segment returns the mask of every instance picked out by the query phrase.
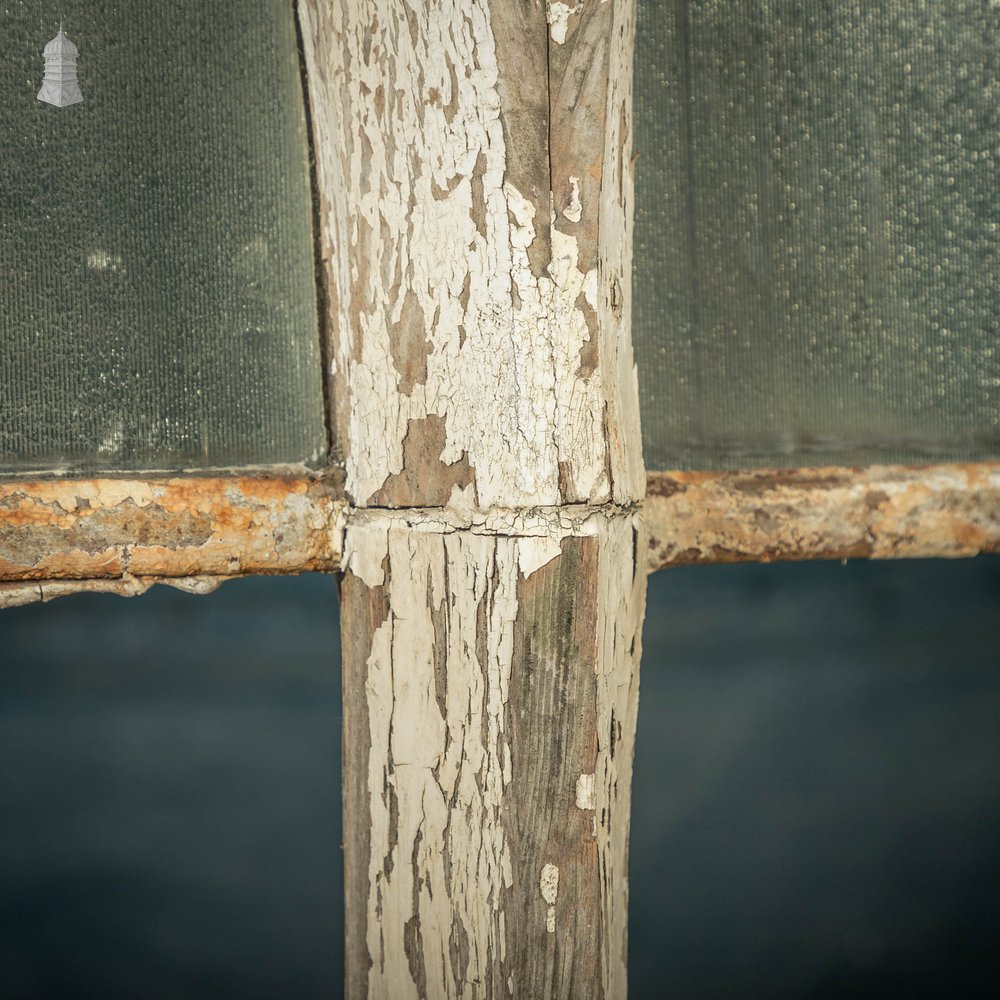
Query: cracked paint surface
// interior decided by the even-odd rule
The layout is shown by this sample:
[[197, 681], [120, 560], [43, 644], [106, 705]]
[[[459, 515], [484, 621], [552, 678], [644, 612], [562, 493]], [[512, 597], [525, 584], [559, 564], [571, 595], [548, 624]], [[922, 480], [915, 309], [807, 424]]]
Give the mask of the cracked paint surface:
[[577, 782], [576, 789], [576, 803], [578, 809], [585, 810], [595, 810], [595, 774], [581, 774]]
[[[599, 296], [597, 267], [581, 265], [576, 236], [556, 231], [551, 197], [518, 190], [509, 180], [497, 54], [490, 7], [485, 1], [429, 4], [382, 0], [368, 5], [337, 4], [320, 12], [307, 3], [302, 26], [310, 59], [317, 148], [341, 151], [318, 162], [335, 309], [333, 361], [342, 398], [337, 405], [349, 496], [364, 506], [404, 466], [404, 443], [415, 426], [431, 417], [443, 420], [444, 440], [432, 463], [449, 467], [466, 460], [473, 471], [476, 502], [482, 508], [609, 500], [613, 493], [604, 426], [608, 390], [601, 365], [583, 371], [580, 355], [592, 337]], [[551, 260], [540, 274], [532, 255], [540, 224], [552, 234]], [[332, 37], [342, 52], [335, 77], [316, 39]]]
[[[601, 818], [580, 817], [580, 833], [593, 847], [582, 852], [575, 833], [564, 856], [550, 840], [547, 859], [525, 867], [518, 815], [525, 802], [517, 782], [536, 758], [533, 725], [520, 729], [513, 712], [536, 710], [515, 700], [530, 692], [523, 661], [527, 586], [556, 563], [539, 564], [533, 548], [545, 535], [480, 533], [456, 523], [454, 511], [355, 511], [348, 517], [345, 544], [347, 629], [351, 630], [358, 598], [370, 593], [380, 610], [361, 669], [366, 725], [364, 824], [371, 842], [366, 856], [365, 995], [372, 998], [516, 997], [532, 991], [531, 970], [519, 965], [526, 954], [537, 954], [519, 892], [528, 891], [541, 903], [536, 930], [545, 936], [562, 934], [564, 885], [566, 935], [579, 934], [580, 907], [593, 898], [594, 912], [582, 918], [591, 933], [602, 927], [593, 957], [600, 981], [590, 983], [594, 996], [613, 997], [624, 982], [627, 828], [645, 574], [632, 560], [644, 550], [634, 539], [641, 528], [637, 513], [607, 509], [559, 524], [559, 510], [526, 519], [537, 530], [595, 545], [600, 569], [599, 610], [589, 626], [592, 642], [560, 666], [539, 645], [533, 670], [567, 670], [570, 683], [584, 662], [593, 671], [591, 703], [581, 711], [593, 721], [594, 773], [567, 773], [564, 800], [576, 810], [581, 794]], [[553, 996], [577, 996], [560, 975], [559, 953], [552, 953]], [[569, 588], [577, 587], [571, 563]]]
[[[347, 530], [353, 553], [372, 548], [362, 562], [370, 566], [387, 558], [393, 571], [387, 586], [391, 613], [373, 635], [366, 680], [371, 751], [368, 770], [371, 810], [368, 946], [371, 962], [368, 996], [401, 998], [477, 996], [475, 984], [491, 979], [493, 961], [504, 960], [507, 923], [501, 900], [512, 879], [510, 847], [502, 821], [505, 791], [511, 780], [510, 750], [505, 733], [512, 629], [516, 614], [517, 542], [461, 533], [446, 535], [358, 527]], [[443, 610], [448, 615], [446, 678], [435, 674], [435, 612]], [[414, 927], [420, 937], [419, 968], [402, 944]]]

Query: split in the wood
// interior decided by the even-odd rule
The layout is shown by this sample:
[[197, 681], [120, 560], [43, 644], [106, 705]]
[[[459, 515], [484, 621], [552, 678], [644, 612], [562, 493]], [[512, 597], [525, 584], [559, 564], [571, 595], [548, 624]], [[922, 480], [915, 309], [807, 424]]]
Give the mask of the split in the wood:
[[504, 534], [463, 526], [441, 511], [363, 511], [347, 518], [341, 603], [345, 686], [345, 773], [353, 776], [345, 792], [345, 878], [348, 888], [348, 996], [390, 998], [487, 996], [506, 997], [614, 998], [625, 994], [628, 813], [645, 587], [642, 526], [636, 510], [605, 509], [516, 513]]

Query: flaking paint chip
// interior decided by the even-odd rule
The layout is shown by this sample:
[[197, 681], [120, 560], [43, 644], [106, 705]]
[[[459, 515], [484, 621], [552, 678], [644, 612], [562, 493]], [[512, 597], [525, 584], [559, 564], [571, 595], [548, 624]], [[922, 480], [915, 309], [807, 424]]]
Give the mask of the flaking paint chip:
[[583, 773], [578, 777], [576, 788], [576, 803], [578, 809], [585, 810], [595, 810], [596, 775], [593, 773]]
[[547, 905], [546, 916], [546, 927], [547, 933], [554, 933], [556, 928], [555, 911], [555, 905], [558, 897], [559, 875], [559, 868], [551, 863], [543, 865], [540, 876], [539, 888], [544, 901]]

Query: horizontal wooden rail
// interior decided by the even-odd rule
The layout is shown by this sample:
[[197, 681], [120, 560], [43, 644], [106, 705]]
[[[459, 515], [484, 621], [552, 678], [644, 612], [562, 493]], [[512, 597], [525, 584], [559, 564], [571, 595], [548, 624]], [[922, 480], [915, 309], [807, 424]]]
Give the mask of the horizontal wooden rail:
[[[337, 484], [320, 478], [248, 476], [60, 479], [0, 483], [0, 608], [85, 590], [134, 595], [161, 581], [201, 593], [234, 576], [339, 570], [347, 505]], [[1000, 551], [1000, 463], [926, 466], [657, 473], [649, 475], [644, 517], [650, 536], [647, 569], [700, 563], [859, 558], [958, 557]], [[466, 526], [476, 529], [476, 514]]]
[[647, 564], [650, 570], [686, 564], [817, 559], [959, 557], [1000, 551], [1000, 463], [922, 466], [885, 466], [720, 472], [657, 473], [649, 475], [644, 512], [650, 536]]

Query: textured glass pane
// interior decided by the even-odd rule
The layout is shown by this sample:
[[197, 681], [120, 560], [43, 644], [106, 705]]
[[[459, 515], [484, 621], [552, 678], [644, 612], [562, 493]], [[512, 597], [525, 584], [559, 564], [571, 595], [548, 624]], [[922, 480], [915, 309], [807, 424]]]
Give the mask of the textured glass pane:
[[713, 0], [640, 1], [637, 59], [637, 174], [636, 333], [647, 466], [651, 469], [936, 460], [1000, 457], [1000, 5], [982, 0], [913, 3], [909, 0], [728, 2]]
[[[50, 468], [62, 465], [111, 469], [148, 469], [305, 461], [318, 458], [325, 444], [307, 144], [292, 4], [287, 0], [244, 3], [233, 0], [66, 0], [60, 4], [9, 0], [0, 13], [0, 469]], [[42, 48], [57, 32], [61, 13], [66, 34], [79, 49], [78, 76], [84, 102], [61, 108], [36, 100], [43, 78]]]

